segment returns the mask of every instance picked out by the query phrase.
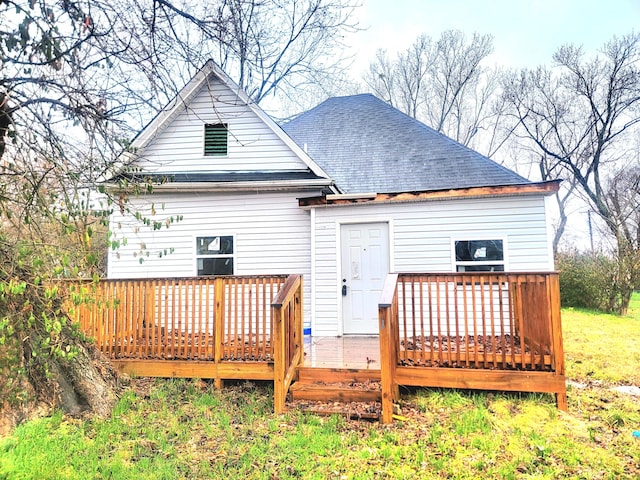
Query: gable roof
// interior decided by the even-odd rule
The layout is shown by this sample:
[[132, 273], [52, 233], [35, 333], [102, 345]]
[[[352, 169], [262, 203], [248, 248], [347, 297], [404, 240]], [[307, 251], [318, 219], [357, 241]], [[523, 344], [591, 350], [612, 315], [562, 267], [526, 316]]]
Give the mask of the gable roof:
[[[297, 170], [289, 175], [285, 172], [277, 172], [277, 176], [270, 172], [266, 172], [263, 179], [260, 171], [250, 172], [255, 175], [243, 175], [241, 180], [259, 182], [271, 185], [275, 182], [293, 182], [297, 184], [328, 186], [332, 184], [330, 176], [297, 144], [292, 140], [272, 118], [268, 115], [213, 61], [209, 60], [198, 72], [158, 114], [140, 131], [132, 141], [131, 148], [135, 151], [143, 152], [145, 148], [153, 142], [180, 114], [186, 110], [197, 95], [207, 84], [213, 76], [231, 91], [242, 105], [246, 105], [263, 123], [270, 130], [279, 138], [308, 169], [305, 175]], [[169, 182], [188, 183], [199, 182], [226, 183], [239, 181], [239, 177], [233, 173], [214, 175], [206, 175], [195, 173], [184, 175], [176, 170], [175, 175], [169, 175]], [[145, 177], [167, 177], [166, 173], [162, 174], [152, 174]], [[144, 173], [124, 174], [131, 177], [142, 176]]]
[[529, 180], [464, 146], [405, 114], [370, 94], [361, 94], [352, 96], [331, 98], [283, 125], [283, 129], [335, 180], [337, 187], [345, 193], [357, 193], [370, 192], [385, 193], [442, 190], [475, 187], [531, 184]]

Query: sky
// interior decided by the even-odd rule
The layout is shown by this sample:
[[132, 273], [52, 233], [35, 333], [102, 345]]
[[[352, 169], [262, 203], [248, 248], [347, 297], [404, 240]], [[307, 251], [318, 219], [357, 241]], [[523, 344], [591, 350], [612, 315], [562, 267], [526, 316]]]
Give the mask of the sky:
[[[344, 42], [353, 46], [355, 58], [350, 74], [355, 81], [360, 80], [379, 48], [386, 48], [391, 55], [410, 46], [420, 34], [425, 33], [435, 39], [446, 29], [459, 29], [469, 36], [474, 32], [494, 36], [494, 53], [489, 59], [489, 65], [495, 64], [508, 68], [534, 68], [541, 64], [552, 65], [552, 54], [563, 44], [571, 43], [582, 46], [586, 54], [593, 54], [615, 35], [619, 36], [640, 30], [640, 0], [361, 0], [363, 5], [358, 9], [356, 15], [363, 31], [358, 32]], [[587, 249], [588, 238], [587, 207], [579, 205], [572, 214], [565, 238]]]
[[386, 48], [390, 53], [407, 48], [422, 32], [437, 38], [443, 30], [458, 29], [470, 35], [474, 32], [493, 35], [495, 48], [491, 60], [495, 63], [506, 67], [519, 68], [551, 63], [551, 56], [560, 45], [567, 43], [583, 45], [586, 52], [594, 52], [615, 35], [621, 35], [640, 30], [640, 0], [362, 0], [362, 5], [356, 12], [361, 28], [367, 29], [354, 35], [350, 42], [357, 53], [352, 72], [357, 76], [357, 72], [366, 70], [377, 49]]

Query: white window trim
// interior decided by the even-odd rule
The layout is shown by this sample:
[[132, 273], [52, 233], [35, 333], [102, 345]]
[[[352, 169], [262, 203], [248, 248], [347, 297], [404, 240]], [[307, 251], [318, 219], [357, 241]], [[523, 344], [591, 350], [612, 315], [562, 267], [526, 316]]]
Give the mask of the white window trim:
[[[471, 266], [492, 265], [500, 264], [504, 265], [504, 272], [509, 272], [509, 265], [508, 261], [509, 257], [508, 252], [508, 243], [506, 235], [484, 234], [479, 232], [479, 234], [471, 236], [452, 237], [450, 242], [451, 260], [451, 271], [455, 273], [464, 273], [462, 272], [457, 272], [457, 266], [459, 265], [463, 266], [467, 265]], [[459, 241], [481, 241], [483, 240], [495, 240], [502, 241], [503, 251], [503, 260], [501, 261], [494, 260], [482, 261], [471, 261], [457, 262], [456, 257], [455, 244]]]
[[[194, 257], [194, 261], [193, 265], [194, 271], [194, 276], [206, 276], [204, 275], [198, 275], [198, 259], [203, 258], [233, 258], [233, 271], [232, 275], [236, 275], [237, 267], [237, 252], [236, 233], [217, 232], [217, 233], [206, 232], [201, 234], [193, 235], [193, 241], [192, 241]], [[197, 244], [198, 238], [211, 237], [223, 237], [228, 236], [232, 237], [233, 245], [233, 254], [216, 254], [206, 255], [198, 254], [198, 249]]]

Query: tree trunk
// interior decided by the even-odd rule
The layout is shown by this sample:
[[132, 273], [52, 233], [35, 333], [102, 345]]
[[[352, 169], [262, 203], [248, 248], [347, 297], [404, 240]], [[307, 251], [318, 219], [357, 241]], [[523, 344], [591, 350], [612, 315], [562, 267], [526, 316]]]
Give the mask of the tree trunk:
[[[13, 427], [27, 420], [50, 413], [52, 409], [58, 408], [68, 415], [93, 415], [105, 418], [109, 416], [116, 401], [123, 384], [123, 379], [93, 344], [78, 339], [69, 326], [65, 326], [60, 334], [67, 344], [72, 344], [77, 353], [72, 359], [51, 357], [40, 360], [36, 357], [34, 362], [30, 355], [39, 338], [32, 334], [27, 342], [15, 337], [12, 342], [1, 351], [2, 358], [18, 360], [20, 365], [11, 365], [7, 370], [12, 369], [14, 375], [4, 376], [0, 382], [3, 393], [3, 398], [0, 413], [0, 435], [8, 433]], [[27, 371], [26, 375], [14, 374], [21, 371]], [[12, 394], [5, 397], [4, 393], [10, 390]]]

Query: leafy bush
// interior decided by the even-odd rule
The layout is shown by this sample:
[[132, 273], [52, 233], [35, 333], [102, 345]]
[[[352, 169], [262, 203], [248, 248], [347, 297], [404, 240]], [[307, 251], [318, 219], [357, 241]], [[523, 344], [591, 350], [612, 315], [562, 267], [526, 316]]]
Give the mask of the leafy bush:
[[563, 307], [572, 307], [594, 309], [606, 312], [619, 312], [621, 305], [621, 300], [618, 285], [618, 265], [616, 260], [601, 252], [593, 253], [583, 253], [576, 251], [558, 253], [556, 259], [556, 267], [560, 272], [560, 282], [561, 302]]

